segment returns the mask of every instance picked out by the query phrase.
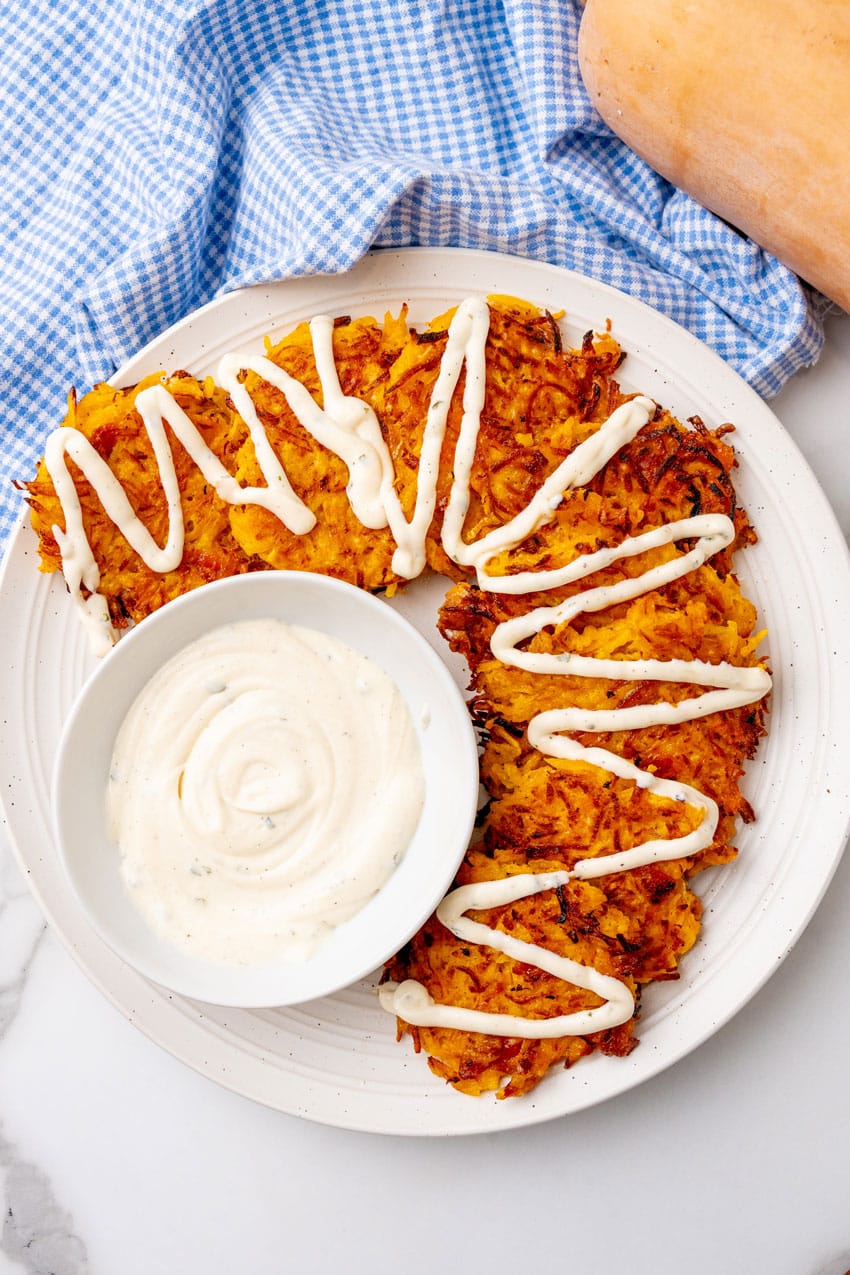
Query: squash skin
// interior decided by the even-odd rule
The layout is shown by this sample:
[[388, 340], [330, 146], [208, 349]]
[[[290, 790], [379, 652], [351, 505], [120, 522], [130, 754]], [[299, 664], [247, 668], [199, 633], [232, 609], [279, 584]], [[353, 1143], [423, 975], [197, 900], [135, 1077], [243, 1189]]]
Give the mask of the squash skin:
[[661, 175], [754, 240], [845, 310], [850, 310], [850, 4], [843, 0], [749, 0], [738, 5], [716, 0], [586, 0], [579, 33], [579, 67], [592, 102], [611, 129]]

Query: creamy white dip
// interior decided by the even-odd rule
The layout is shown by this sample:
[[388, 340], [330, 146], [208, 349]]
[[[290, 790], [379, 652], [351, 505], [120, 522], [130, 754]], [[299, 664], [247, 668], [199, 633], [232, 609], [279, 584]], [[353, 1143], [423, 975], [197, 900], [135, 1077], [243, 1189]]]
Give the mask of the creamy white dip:
[[116, 740], [107, 795], [109, 830], [120, 852], [123, 878], [139, 908], [163, 937], [205, 959], [234, 965], [309, 957], [334, 928], [353, 916], [386, 883], [413, 836], [423, 805], [424, 777], [418, 742], [410, 715], [394, 682], [374, 662], [327, 634], [269, 619], [243, 621], [216, 629], [179, 652], [150, 680], [129, 711]]

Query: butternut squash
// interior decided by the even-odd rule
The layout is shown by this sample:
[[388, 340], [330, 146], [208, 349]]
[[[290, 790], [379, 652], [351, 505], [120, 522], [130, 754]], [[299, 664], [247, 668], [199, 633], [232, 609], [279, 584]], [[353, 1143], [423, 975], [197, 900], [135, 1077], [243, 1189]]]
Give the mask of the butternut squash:
[[610, 128], [663, 176], [761, 245], [844, 309], [850, 310], [850, 0], [586, 0], [579, 36], [579, 66], [591, 99]]

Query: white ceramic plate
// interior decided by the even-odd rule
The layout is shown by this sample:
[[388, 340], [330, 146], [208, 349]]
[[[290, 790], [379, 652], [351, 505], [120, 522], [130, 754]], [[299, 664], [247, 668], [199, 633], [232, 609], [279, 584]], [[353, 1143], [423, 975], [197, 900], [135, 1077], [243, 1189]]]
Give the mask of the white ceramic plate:
[[[0, 674], [0, 719], [7, 723], [0, 746], [0, 787], [10, 833], [25, 872], [51, 923], [92, 980], [150, 1037], [208, 1077], [274, 1108], [341, 1127], [406, 1134], [457, 1134], [520, 1126], [570, 1113], [627, 1090], [681, 1058], [725, 1023], [771, 975], [807, 924], [839, 861], [847, 834], [849, 801], [842, 752], [850, 701], [850, 668], [840, 657], [850, 625], [850, 584], [846, 546], [830, 509], [807, 464], [767, 406], [714, 354], [677, 326], [614, 290], [560, 269], [527, 260], [465, 250], [415, 249], [373, 253], [346, 275], [289, 281], [230, 294], [198, 312], [141, 352], [115, 379], [128, 384], [151, 370], [183, 368], [206, 375], [228, 348], [260, 348], [266, 332], [280, 334], [317, 312], [379, 315], [408, 301], [412, 322], [423, 322], [469, 294], [512, 293], [566, 314], [566, 334], [571, 342], [608, 319], [629, 356], [619, 376], [626, 388], [644, 390], [684, 419], [697, 412], [711, 427], [732, 419], [739, 458], [737, 489], [762, 538], [741, 560], [741, 578], [770, 629], [769, 652], [775, 677], [769, 736], [750, 768], [744, 788], [759, 817], [737, 839], [742, 854], [734, 865], [700, 879], [705, 908], [704, 930], [677, 983], [653, 985], [644, 997], [639, 1046], [626, 1060], [593, 1056], [568, 1072], [552, 1072], [528, 1098], [505, 1101], [465, 1098], [435, 1079], [407, 1042], [395, 1044], [394, 1023], [377, 1006], [372, 979], [330, 998], [282, 1011], [223, 1010], [167, 994], [122, 963], [89, 928], [60, 869], [50, 833], [49, 781], [63, 720], [93, 663], [60, 579], [38, 574], [35, 538], [22, 524], [9, 549], [0, 585], [6, 658]], [[424, 582], [411, 591], [403, 609], [440, 648], [433, 621], [438, 598]]]

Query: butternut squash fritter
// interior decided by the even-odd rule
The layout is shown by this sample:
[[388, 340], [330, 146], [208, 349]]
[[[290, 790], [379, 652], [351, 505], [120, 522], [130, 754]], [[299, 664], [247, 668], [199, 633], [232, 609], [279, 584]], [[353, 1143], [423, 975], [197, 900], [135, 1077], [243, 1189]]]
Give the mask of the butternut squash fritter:
[[[100, 592], [107, 598], [112, 623], [118, 630], [138, 621], [172, 599], [210, 581], [259, 568], [265, 564], [244, 552], [230, 532], [230, 507], [216, 495], [168, 427], [183, 509], [185, 544], [182, 561], [175, 570], [161, 575], [150, 569], [119, 534], [84, 475], [68, 460], [79, 494], [85, 530], [101, 572]], [[68, 412], [61, 425], [81, 431], [118, 477], [132, 505], [158, 544], [165, 544], [168, 530], [167, 503], [150, 439], [134, 404], [137, 394], [151, 384], [162, 382], [195, 424], [206, 444], [231, 471], [247, 432], [223, 391], [208, 378], [202, 383], [182, 371], [168, 377], [152, 376], [127, 390], [100, 383], [77, 402], [74, 392], [69, 395]], [[39, 546], [42, 571], [53, 572], [63, 569], [52, 527], [65, 527], [64, 514], [43, 459], [34, 480], [24, 485]]]
[[[440, 528], [452, 481], [452, 458], [461, 424], [463, 372], [450, 405], [437, 489], [437, 506], [426, 544], [428, 566], [454, 582], [439, 615], [438, 629], [471, 669], [471, 711], [482, 740], [481, 778], [488, 800], [455, 884], [561, 869], [656, 839], [684, 836], [700, 821], [696, 808], [660, 797], [595, 765], [545, 756], [528, 744], [527, 723], [545, 709], [574, 705], [595, 710], [679, 700], [699, 692], [689, 685], [529, 673], [494, 659], [489, 643], [496, 624], [538, 606], [552, 606], [588, 587], [587, 581], [517, 597], [483, 590], [441, 547]], [[551, 522], [487, 567], [494, 574], [549, 570], [646, 530], [699, 514], [722, 513], [734, 521], [735, 541], [690, 575], [633, 599], [543, 630], [528, 641], [528, 650], [619, 659], [675, 659], [757, 665], [756, 613], [733, 576], [733, 555], [756, 539], [733, 488], [734, 455], [726, 427], [711, 432], [698, 418], [684, 425], [659, 408], [654, 419], [585, 486], [566, 493]], [[473, 917], [624, 981], [640, 1004], [642, 989], [653, 981], [678, 978], [679, 962], [699, 937], [701, 908], [689, 882], [700, 869], [733, 859], [736, 823], [754, 817], [738, 784], [763, 732], [764, 705], [759, 704], [669, 726], [573, 736], [581, 743], [607, 749], [653, 774], [691, 785], [717, 802], [721, 815], [713, 843], [700, 854], [568, 884]], [[391, 532], [363, 527], [347, 502], [347, 466], [302, 429], [281, 392], [251, 371], [243, 379], [293, 488], [318, 517], [313, 531], [295, 536], [265, 509], [222, 503], [172, 438], [186, 522], [186, 552], [180, 568], [161, 577], [147, 569], [117, 533], [82, 476], [78, 475], [85, 525], [102, 572], [101, 586], [116, 625], [137, 621], [172, 597], [218, 576], [273, 567], [322, 571], [372, 590], [396, 589]], [[465, 526], [465, 539], [475, 541], [521, 512], [547, 476], [626, 399], [615, 376], [624, 355], [611, 334], [587, 334], [579, 349], [565, 349], [554, 317], [514, 298], [493, 297], [486, 354], [487, 382]], [[406, 517], [413, 516], [425, 420], [447, 341], [451, 310], [420, 330], [410, 327], [404, 309], [396, 318], [336, 320], [334, 353], [342, 390], [367, 402], [375, 412], [394, 465], [396, 492]], [[455, 938], [434, 916], [387, 966], [387, 978], [420, 980], [438, 1003], [543, 1019], [595, 1006], [600, 999], [535, 967]], [[463, 1093], [527, 1094], [555, 1064], [570, 1066], [594, 1050], [623, 1056], [636, 1047], [636, 1015], [608, 1032], [538, 1041], [398, 1023], [437, 1074]], [[132, 404], [143, 384], [123, 391], [100, 385], [78, 403], [71, 396], [66, 424], [84, 433], [117, 474], [142, 520], [162, 544], [168, 519], [150, 443]], [[224, 390], [180, 372], [164, 380], [217, 456], [244, 486], [263, 482], [249, 433]], [[44, 463], [26, 489], [45, 571], [62, 566], [51, 526], [65, 524]], [[266, 350], [269, 358], [303, 384], [321, 406], [322, 392], [308, 326], [304, 324]], [[682, 544], [658, 548], [593, 573], [593, 586], [640, 574], [688, 549]]]
[[[315, 528], [303, 535], [292, 534], [270, 511], [254, 506], [233, 506], [230, 517], [231, 531], [243, 552], [274, 568], [319, 571], [373, 591], [398, 583], [390, 565], [395, 545], [389, 529], [373, 530], [363, 526], [352, 510], [346, 492], [349, 474], [343, 461], [312, 438], [299, 423], [282, 392], [250, 371], [244, 379], [275, 453], [281, 457], [294, 490], [317, 516]], [[370, 318], [337, 322], [334, 335], [334, 355], [342, 392], [364, 399], [381, 416], [386, 385], [392, 369], [409, 340], [403, 314], [395, 319], [388, 315], [383, 327]], [[267, 351], [267, 357], [307, 388], [320, 407], [324, 405], [309, 329], [306, 322]], [[244, 485], [262, 485], [263, 481], [251, 440], [245, 439], [237, 454], [236, 478]]]

